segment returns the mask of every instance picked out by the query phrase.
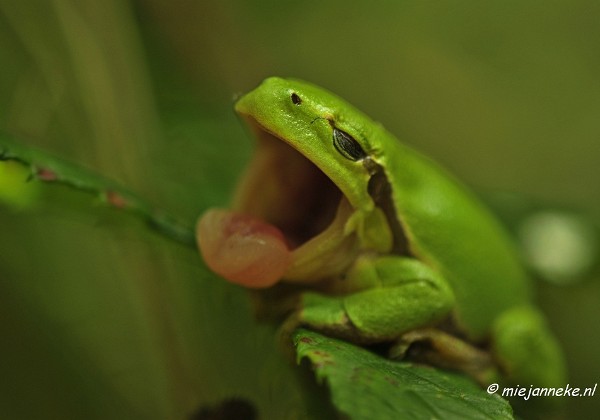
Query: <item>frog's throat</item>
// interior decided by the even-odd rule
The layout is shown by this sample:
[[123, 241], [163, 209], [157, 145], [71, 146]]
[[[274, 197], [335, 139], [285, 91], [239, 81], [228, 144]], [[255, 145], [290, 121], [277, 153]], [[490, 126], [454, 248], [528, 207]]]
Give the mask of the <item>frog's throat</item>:
[[255, 216], [276, 227], [283, 233], [289, 246], [293, 251], [293, 262], [283, 279], [288, 282], [309, 283], [342, 275], [355, 260], [359, 252], [359, 243], [355, 233], [345, 229], [347, 222], [356, 211], [350, 204], [339, 188], [316, 165], [286, 142], [265, 130], [254, 122], [250, 121], [250, 125], [256, 136], [257, 144], [254, 155], [239, 183], [233, 201], [233, 209], [238, 212]]

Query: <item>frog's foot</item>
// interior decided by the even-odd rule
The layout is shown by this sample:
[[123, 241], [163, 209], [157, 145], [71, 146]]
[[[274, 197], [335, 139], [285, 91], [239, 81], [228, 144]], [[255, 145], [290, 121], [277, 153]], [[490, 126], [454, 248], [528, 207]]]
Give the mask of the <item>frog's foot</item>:
[[371, 286], [352, 293], [339, 296], [330, 296], [309, 292], [303, 294], [300, 306], [299, 319], [302, 324], [322, 332], [360, 344], [391, 342], [408, 331], [438, 324], [449, 316], [454, 304], [454, 296], [447, 282], [431, 268], [417, 260], [404, 257], [386, 256], [373, 259], [368, 258], [360, 259], [348, 275], [348, 282], [354, 278], [361, 279]]
[[495, 321], [492, 331], [492, 342], [493, 350], [509, 381], [523, 386], [530, 385], [537, 387], [558, 387], [566, 385], [566, 369], [560, 347], [547, 326], [544, 318], [537, 309], [531, 306], [519, 306], [506, 311]]
[[457, 337], [438, 329], [430, 328], [411, 330], [403, 335], [390, 347], [389, 357], [396, 360], [403, 359], [434, 366], [445, 369], [458, 371], [471, 377], [481, 385], [488, 385], [496, 380], [499, 374], [489, 353]]

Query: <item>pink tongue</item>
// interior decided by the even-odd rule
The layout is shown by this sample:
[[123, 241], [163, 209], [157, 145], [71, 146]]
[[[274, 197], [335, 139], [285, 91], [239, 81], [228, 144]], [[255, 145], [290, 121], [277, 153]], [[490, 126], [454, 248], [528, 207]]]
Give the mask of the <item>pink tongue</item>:
[[209, 268], [229, 281], [250, 288], [263, 288], [271, 286], [279, 281], [292, 261], [292, 255], [285, 242], [284, 236], [278, 228], [252, 216], [219, 209], [209, 209], [198, 221], [196, 231], [197, 239], [201, 254]]

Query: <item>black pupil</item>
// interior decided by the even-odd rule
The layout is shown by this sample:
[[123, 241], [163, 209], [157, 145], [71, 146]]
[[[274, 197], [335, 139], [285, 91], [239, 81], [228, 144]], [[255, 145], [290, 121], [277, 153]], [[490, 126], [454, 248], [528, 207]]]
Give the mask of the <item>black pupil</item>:
[[302, 100], [301, 99], [296, 93], [292, 93], [291, 95], [291, 99], [294, 104], [297, 105], [301, 104]]

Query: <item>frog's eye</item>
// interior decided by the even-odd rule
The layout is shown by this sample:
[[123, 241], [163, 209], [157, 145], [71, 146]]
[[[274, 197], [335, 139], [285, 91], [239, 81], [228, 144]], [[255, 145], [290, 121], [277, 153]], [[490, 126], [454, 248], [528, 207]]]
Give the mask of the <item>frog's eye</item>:
[[300, 105], [302, 103], [302, 99], [294, 92], [291, 95], [291, 101], [296, 105]]
[[349, 134], [334, 127], [333, 132], [333, 142], [334, 146], [339, 153], [346, 158], [353, 161], [357, 161], [365, 159], [367, 155], [362, 148], [358, 142]]

